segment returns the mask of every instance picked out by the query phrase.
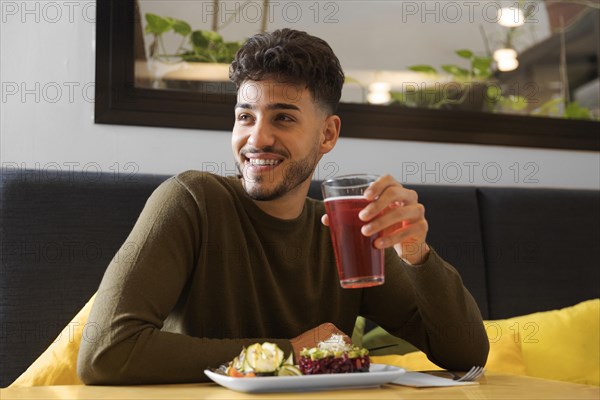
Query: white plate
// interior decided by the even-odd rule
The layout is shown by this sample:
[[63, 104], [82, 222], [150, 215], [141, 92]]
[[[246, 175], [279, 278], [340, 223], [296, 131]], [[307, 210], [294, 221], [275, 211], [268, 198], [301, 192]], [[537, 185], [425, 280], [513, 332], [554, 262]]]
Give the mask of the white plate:
[[295, 376], [238, 378], [227, 376], [207, 370], [204, 371], [207, 376], [215, 382], [229, 389], [241, 392], [254, 393], [311, 391], [375, 387], [395, 380], [405, 373], [404, 369], [392, 366], [380, 364], [370, 364], [370, 372]]

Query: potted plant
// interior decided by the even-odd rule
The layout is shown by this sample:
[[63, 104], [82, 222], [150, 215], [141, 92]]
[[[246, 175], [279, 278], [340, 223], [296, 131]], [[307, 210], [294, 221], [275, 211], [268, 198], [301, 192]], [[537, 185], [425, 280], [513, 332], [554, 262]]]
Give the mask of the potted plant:
[[[165, 17], [150, 13], [145, 13], [146, 33], [153, 35], [153, 39], [149, 47], [149, 64], [154, 73], [155, 78], [162, 81], [169, 88], [184, 88], [188, 89], [198, 81], [210, 82], [228, 81], [228, 67], [238, 50], [242, 45], [244, 41], [225, 41], [218, 32], [209, 30], [193, 30], [188, 22], [170, 17]], [[180, 43], [174, 51], [168, 51], [164, 42], [164, 36], [167, 32], [180, 36]]]
[[[462, 49], [455, 52], [461, 58], [468, 60], [469, 64], [467, 68], [452, 64], [442, 65], [441, 69], [447, 73], [450, 80], [442, 79], [431, 87], [409, 87], [403, 92], [390, 92], [395, 103], [409, 107], [421, 107], [439, 109], [471, 109], [482, 110], [487, 92], [487, 84], [492, 73], [491, 68], [492, 58], [476, 56], [471, 50]], [[435, 68], [429, 65], [415, 65], [408, 68], [413, 71], [428, 74], [433, 74], [441, 78], [440, 72]]]

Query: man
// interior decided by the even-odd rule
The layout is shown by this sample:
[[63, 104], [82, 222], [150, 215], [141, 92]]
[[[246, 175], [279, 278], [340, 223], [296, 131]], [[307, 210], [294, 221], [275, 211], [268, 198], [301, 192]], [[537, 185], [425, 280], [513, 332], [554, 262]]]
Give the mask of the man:
[[286, 29], [254, 36], [242, 47], [231, 66], [230, 77], [239, 89], [231, 144], [241, 176], [226, 178], [190, 170], [166, 181], [151, 195], [132, 232], [107, 269], [87, 324], [95, 324], [100, 335], [94, 340], [82, 340], [77, 369], [85, 384], [128, 384], [194, 382], [207, 380], [202, 371], [233, 359], [245, 345], [267, 341], [275, 342], [288, 353], [315, 342], [338, 329], [349, 335], [358, 314], [371, 319], [390, 332], [411, 342], [442, 367], [461, 370], [486, 363], [488, 343], [477, 305], [462, 284], [459, 274], [426, 245], [427, 222], [416, 194], [386, 175], [372, 184], [365, 195], [372, 201], [361, 213], [363, 235], [381, 234], [375, 245], [386, 250], [386, 284], [361, 290], [340, 288], [323, 203], [306, 198], [311, 178], [319, 159], [334, 148], [340, 132], [341, 120], [335, 113], [344, 79], [339, 62], [326, 42], [302, 32]]

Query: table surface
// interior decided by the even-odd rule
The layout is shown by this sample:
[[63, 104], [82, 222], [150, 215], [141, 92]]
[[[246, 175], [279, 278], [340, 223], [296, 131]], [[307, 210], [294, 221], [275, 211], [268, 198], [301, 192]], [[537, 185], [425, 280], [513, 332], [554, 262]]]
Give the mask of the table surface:
[[0, 392], [0, 400], [17, 399], [174, 399], [314, 399], [407, 399], [442, 399], [446, 400], [459, 399], [503, 399], [561, 399], [600, 399], [600, 389], [599, 387], [528, 377], [487, 373], [479, 381], [481, 385], [434, 388], [415, 388], [393, 385], [384, 385], [378, 388], [354, 390], [335, 390], [331, 391], [261, 394], [248, 394], [231, 391], [213, 383], [199, 384], [160, 385], [140, 386], [41, 386], [36, 387], [3, 389]]

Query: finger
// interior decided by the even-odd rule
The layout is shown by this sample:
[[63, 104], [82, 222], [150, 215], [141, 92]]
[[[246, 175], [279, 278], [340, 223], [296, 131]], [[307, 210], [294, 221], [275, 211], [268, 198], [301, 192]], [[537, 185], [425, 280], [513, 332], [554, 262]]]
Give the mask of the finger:
[[393, 208], [399, 205], [407, 205], [418, 204], [418, 196], [415, 191], [405, 188], [398, 184], [399, 185], [389, 186], [383, 191], [379, 197], [367, 205], [359, 214], [359, 218], [364, 221], [368, 221], [372, 219], [389, 208]]
[[329, 219], [327, 214], [326, 214], [322, 216], [321, 219], [322, 224], [326, 226], [329, 226]]
[[413, 224], [425, 219], [425, 207], [421, 204], [417, 203], [417, 204], [409, 206], [393, 207], [377, 217], [371, 220], [361, 228], [362, 235], [371, 236], [389, 228], [402, 228], [403, 226]]
[[385, 175], [380, 177], [370, 184], [369, 188], [365, 191], [363, 195], [368, 199], [366, 200], [372, 201], [379, 197], [388, 186], [395, 185], [400, 185], [394, 178], [389, 175]]
[[395, 180], [392, 176], [388, 175], [384, 175], [379, 178], [370, 184], [370, 185], [363, 195], [369, 200], [371, 201], [375, 200], [381, 196], [389, 187], [395, 187], [404, 188], [402, 184]]

